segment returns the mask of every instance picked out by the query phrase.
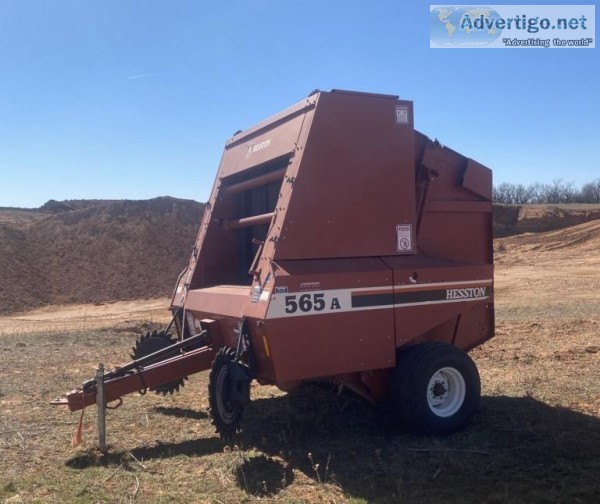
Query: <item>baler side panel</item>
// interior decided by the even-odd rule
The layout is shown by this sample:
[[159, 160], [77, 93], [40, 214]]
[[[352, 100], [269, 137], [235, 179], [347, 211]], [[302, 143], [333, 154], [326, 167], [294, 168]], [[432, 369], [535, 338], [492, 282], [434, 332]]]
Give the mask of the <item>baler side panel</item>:
[[492, 264], [492, 237], [491, 170], [459, 154], [451, 149], [425, 139], [423, 135], [417, 132], [417, 144], [425, 144], [420, 164], [427, 169], [435, 171], [436, 175], [430, 183], [428, 198], [423, 210], [423, 215], [418, 237], [418, 243], [423, 255], [476, 264]]
[[376, 310], [356, 308], [353, 301], [355, 293], [374, 294], [373, 290], [391, 293], [392, 276], [388, 267], [378, 259], [332, 259], [324, 260], [282, 261], [277, 263], [275, 270], [276, 278], [264, 328], [275, 368], [277, 383], [331, 376], [347, 373], [392, 367], [395, 363], [394, 316], [391, 307]]
[[456, 329], [456, 333], [453, 343], [457, 346], [465, 350], [469, 350], [477, 346], [493, 337], [495, 329], [494, 324], [494, 303], [493, 296], [484, 303], [479, 303], [470, 310], [462, 314]]
[[269, 345], [273, 360], [277, 383], [332, 377], [341, 374], [394, 367], [395, 359], [393, 329], [393, 311], [389, 309], [340, 314], [307, 316], [294, 321], [293, 325], [282, 319], [269, 321], [267, 327]]
[[[275, 252], [274, 260], [346, 257], [370, 257], [397, 253], [396, 228], [398, 224], [414, 225], [415, 213], [414, 176], [414, 137], [412, 123], [412, 103], [388, 98], [374, 98], [348, 94], [320, 93], [306, 145], [299, 144], [303, 154]], [[397, 123], [395, 107], [403, 107], [407, 112], [407, 124]]]
[[[486, 305], [493, 305], [493, 268], [489, 265], [474, 265], [419, 257], [411, 258], [387, 257], [383, 259], [393, 271], [394, 279], [394, 306], [397, 347], [420, 341], [442, 341], [455, 344], [463, 348], [470, 348], [473, 341], [484, 338], [483, 334], [471, 335], [461, 333], [460, 338], [455, 338], [455, 328], [449, 321], [456, 320], [458, 316], [463, 316], [477, 306]], [[490, 338], [493, 333], [484, 335], [486, 340]], [[472, 295], [473, 297], [462, 298], [463, 295]]]

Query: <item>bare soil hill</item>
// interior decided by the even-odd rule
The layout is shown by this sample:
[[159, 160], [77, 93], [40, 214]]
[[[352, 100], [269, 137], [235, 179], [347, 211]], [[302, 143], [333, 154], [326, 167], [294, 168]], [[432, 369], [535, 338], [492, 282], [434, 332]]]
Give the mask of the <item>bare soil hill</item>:
[[494, 229], [494, 237], [500, 237], [529, 232], [543, 232], [567, 227], [597, 219], [600, 219], [600, 205], [596, 204], [538, 204], [516, 205], [502, 205], [496, 204], [493, 209]]
[[177, 276], [187, 261], [205, 205], [189, 200], [162, 197], [143, 201], [51, 201], [38, 210], [0, 209], [0, 313], [12, 313], [51, 304], [80, 303], [95, 303], [119, 300], [154, 298], [169, 295]]

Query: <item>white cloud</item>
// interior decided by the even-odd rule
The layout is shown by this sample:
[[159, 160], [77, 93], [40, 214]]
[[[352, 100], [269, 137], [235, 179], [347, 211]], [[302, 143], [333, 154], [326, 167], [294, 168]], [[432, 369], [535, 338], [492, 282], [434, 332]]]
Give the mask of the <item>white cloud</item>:
[[157, 74], [153, 72], [154, 73], [149, 73], [133, 75], [126, 77], [130, 80], [139, 79], [155, 75]]

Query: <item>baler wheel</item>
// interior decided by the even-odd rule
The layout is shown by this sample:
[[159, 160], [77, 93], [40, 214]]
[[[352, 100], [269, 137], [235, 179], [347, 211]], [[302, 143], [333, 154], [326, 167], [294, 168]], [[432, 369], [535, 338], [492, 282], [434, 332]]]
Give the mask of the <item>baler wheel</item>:
[[480, 377], [476, 366], [470, 357], [462, 350], [449, 344], [437, 343], [422, 343], [399, 353], [395, 370], [391, 373], [388, 397], [392, 415], [402, 429], [426, 434], [437, 435], [449, 434], [464, 426], [476, 410], [480, 397]]
[[236, 360], [236, 351], [229, 347], [222, 347], [217, 353], [213, 362], [209, 376], [208, 388], [209, 400], [209, 411], [213, 424], [223, 441], [229, 444], [233, 442], [235, 435], [241, 431], [241, 419], [244, 406], [250, 399], [250, 372], [245, 366]]
[[[132, 349], [131, 358], [134, 360], [144, 357], [178, 342], [171, 334], [163, 331], [156, 331], [148, 332], [137, 340], [135, 345]], [[172, 394], [179, 391], [184, 385], [184, 380], [187, 380], [187, 376], [149, 389], [160, 395]], [[171, 357], [172, 355], [163, 358], [165, 359]]]

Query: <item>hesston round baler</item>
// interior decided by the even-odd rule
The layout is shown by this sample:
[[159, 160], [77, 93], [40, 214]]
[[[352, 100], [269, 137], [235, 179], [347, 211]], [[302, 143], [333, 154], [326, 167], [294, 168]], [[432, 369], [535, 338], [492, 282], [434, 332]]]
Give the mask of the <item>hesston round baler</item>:
[[106, 405], [129, 393], [148, 389], [165, 394], [177, 391], [189, 375], [210, 369], [208, 388], [211, 418], [220, 436], [229, 442], [239, 430], [242, 411], [249, 398], [251, 380], [289, 390], [307, 381], [334, 381], [373, 402], [387, 404], [394, 419], [402, 428], [430, 434], [447, 434], [464, 425], [476, 409], [481, 394], [478, 370], [466, 352], [494, 335], [492, 224], [492, 171], [414, 130], [412, 102], [393, 96], [335, 90], [311, 93], [308, 98], [228, 140], [188, 265], [177, 281], [171, 304], [173, 319], [166, 331], [145, 334], [134, 346], [131, 363], [98, 375], [56, 402], [74, 411], [97, 403], [101, 414]]

